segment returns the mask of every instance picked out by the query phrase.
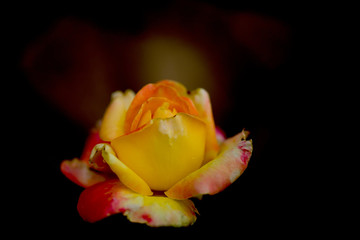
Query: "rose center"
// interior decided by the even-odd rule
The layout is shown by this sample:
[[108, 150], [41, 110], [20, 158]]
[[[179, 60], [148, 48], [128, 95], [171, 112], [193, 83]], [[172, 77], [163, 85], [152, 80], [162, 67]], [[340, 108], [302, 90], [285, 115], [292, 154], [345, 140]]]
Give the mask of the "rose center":
[[165, 102], [153, 112], [151, 110], [147, 110], [142, 116], [139, 122], [138, 127], [139, 128], [144, 126], [149, 123], [152, 119], [160, 118], [161, 119], [170, 118], [176, 115], [177, 113], [177, 111], [174, 107], [171, 111], [170, 106], [171, 105], [167, 102]]

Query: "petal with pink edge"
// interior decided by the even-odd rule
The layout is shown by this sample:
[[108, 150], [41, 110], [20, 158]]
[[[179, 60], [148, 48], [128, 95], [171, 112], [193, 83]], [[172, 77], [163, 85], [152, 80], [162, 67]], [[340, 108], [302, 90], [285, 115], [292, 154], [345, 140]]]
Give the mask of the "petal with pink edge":
[[183, 179], [178, 182], [167, 191], [164, 193], [169, 197], [175, 199], [185, 199], [200, 196], [204, 194], [208, 194], [213, 195], [223, 190], [237, 179], [243, 172], [247, 166], [252, 153], [252, 141], [245, 141], [247, 133], [246, 131], [242, 131], [242, 132], [231, 138], [225, 140], [221, 146], [219, 155], [213, 160], [209, 162]]
[[146, 196], [135, 193], [117, 180], [111, 180], [97, 184], [84, 190], [81, 194], [77, 206], [80, 216], [86, 221], [95, 222], [114, 214], [121, 213], [126, 216], [131, 222], [144, 223], [152, 227], [169, 226], [181, 227], [193, 224], [196, 220], [196, 215], [197, 211], [192, 201], [188, 200], [176, 200], [168, 198], [164, 196]]
[[70, 180], [78, 185], [86, 188], [91, 186], [97, 183], [105, 181], [111, 178], [111, 176], [109, 175], [99, 173], [90, 169], [89, 164], [85, 161], [75, 158], [72, 160], [65, 160], [61, 163], [60, 168], [62, 173]]

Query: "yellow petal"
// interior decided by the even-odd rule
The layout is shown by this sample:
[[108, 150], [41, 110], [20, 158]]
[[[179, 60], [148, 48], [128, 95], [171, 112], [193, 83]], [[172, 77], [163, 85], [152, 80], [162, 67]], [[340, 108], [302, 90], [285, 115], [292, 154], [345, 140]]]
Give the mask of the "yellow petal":
[[216, 157], [219, 151], [219, 146], [216, 137], [216, 131], [213, 117], [211, 104], [209, 95], [206, 90], [200, 88], [191, 92], [190, 97], [198, 111], [200, 119], [203, 120], [206, 125], [206, 134], [207, 134], [206, 138], [205, 159], [203, 163], [204, 164], [208, 162]]
[[129, 107], [135, 95], [134, 91], [128, 90], [123, 93], [121, 91], [113, 92], [111, 102], [106, 110], [102, 121], [99, 134], [101, 139], [105, 141], [109, 141], [124, 134], [124, 126], [126, 114]]
[[127, 135], [121, 136], [110, 142], [120, 160], [130, 168], [143, 179], [153, 190], [164, 191], [168, 189], [174, 184], [181, 179], [199, 168], [203, 162], [205, 146], [205, 124], [197, 118], [184, 113], [179, 113], [172, 118], [162, 119], [153, 119], [148, 126], [140, 130]]
[[[153, 118], [168, 118], [172, 117], [177, 113], [173, 114], [174, 112], [175, 111], [171, 111], [169, 108], [170, 105], [169, 102], [164, 102], [159, 108], [158, 107], [154, 113]], [[174, 110], [176, 111], [175, 107]]]
[[140, 194], [145, 195], [151, 195], [153, 194], [146, 182], [130, 169], [116, 157], [114, 152], [110, 145], [106, 144], [97, 144], [94, 148], [91, 154], [90, 159], [94, 156], [97, 151], [102, 151], [102, 155], [104, 159], [107, 163], [111, 169], [118, 177], [122, 183], [134, 191]]

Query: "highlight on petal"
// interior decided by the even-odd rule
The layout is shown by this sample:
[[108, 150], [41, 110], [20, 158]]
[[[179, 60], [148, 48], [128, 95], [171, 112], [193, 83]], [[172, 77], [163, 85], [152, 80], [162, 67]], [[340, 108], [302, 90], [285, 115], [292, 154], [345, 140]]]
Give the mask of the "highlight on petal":
[[149, 125], [138, 131], [120, 137], [111, 141], [111, 145], [114, 149], [119, 159], [143, 179], [153, 190], [162, 191], [167, 190], [178, 181], [199, 168], [202, 164], [204, 156], [206, 132], [205, 131], [205, 124], [197, 118], [184, 113], [177, 113], [174, 117], [165, 119], [153, 119]]
[[143, 195], [151, 195], [153, 194], [148, 184], [133, 171], [117, 158], [115, 153], [110, 145], [106, 144], [97, 144], [94, 148], [90, 158], [96, 157], [97, 153], [101, 152], [103, 158], [114, 173], [117, 175], [121, 182], [134, 191]]
[[206, 90], [200, 88], [195, 90], [190, 93], [190, 98], [193, 102], [198, 110], [200, 119], [204, 121], [206, 125], [206, 135], [207, 133], [206, 142], [205, 157], [204, 164], [215, 158], [217, 156], [219, 149], [213, 115], [212, 112], [212, 108], [211, 104], [210, 97]]
[[196, 221], [196, 215], [197, 211], [192, 201], [188, 200], [176, 200], [170, 199], [164, 196], [144, 196], [136, 193], [129, 189], [118, 180], [111, 180], [97, 184], [84, 190], [81, 194], [78, 203], [77, 208], [80, 215], [85, 221], [94, 222], [98, 221], [106, 217], [114, 214], [121, 213], [126, 216], [131, 222], [144, 223], [152, 227], [169, 226], [179, 227], [191, 225]]
[[114, 92], [111, 97], [111, 101], [110, 104], [106, 110], [101, 124], [100, 131], [100, 137], [105, 141], [110, 141], [115, 138], [124, 134], [124, 127], [126, 114], [129, 107], [135, 96], [135, 93], [131, 90], [126, 90], [125, 93], [118, 91]]
[[237, 179], [243, 172], [246, 168], [252, 153], [252, 140], [246, 141], [247, 131], [243, 131], [232, 138], [225, 140], [221, 146], [220, 152], [217, 157], [183, 179], [178, 182], [165, 193], [168, 197], [175, 199], [185, 199], [205, 194], [213, 195], [223, 190]]
[[78, 185], [86, 188], [91, 186], [97, 183], [102, 182], [106, 180], [111, 178], [111, 176], [109, 175], [102, 174], [94, 171], [89, 168], [89, 164], [85, 161], [75, 158], [72, 160], [65, 160], [61, 163], [60, 168], [62, 173], [70, 180]]

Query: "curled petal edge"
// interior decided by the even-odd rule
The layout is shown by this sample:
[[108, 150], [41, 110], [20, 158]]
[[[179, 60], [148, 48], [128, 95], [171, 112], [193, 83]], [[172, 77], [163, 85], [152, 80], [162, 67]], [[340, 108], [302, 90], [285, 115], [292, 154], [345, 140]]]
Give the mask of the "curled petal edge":
[[121, 182], [134, 191], [143, 195], [152, 195], [153, 193], [147, 183], [132, 170], [128, 167], [121, 161], [117, 158], [116, 154], [110, 145], [101, 143], [96, 145], [93, 150], [91, 154], [90, 158], [94, 157], [96, 153], [100, 151], [104, 160], [109, 166], [113, 172], [117, 175]]
[[169, 198], [182, 200], [193, 197], [198, 197], [205, 194], [213, 195], [223, 190], [236, 180], [244, 171], [246, 169], [252, 153], [252, 140], [247, 141], [245, 140], [249, 132], [243, 130], [242, 132], [231, 138], [226, 139], [222, 144], [219, 154], [216, 158], [206, 164], [196, 171], [195, 171], [178, 182], [167, 191], [165, 193]]
[[134, 192], [128, 188], [117, 179], [100, 183], [84, 190], [81, 194], [78, 203], [77, 208], [80, 215], [85, 221], [91, 222], [95, 222], [114, 214], [121, 213], [127, 217], [129, 221], [139, 223], [144, 223], [152, 227], [169, 226], [180, 227], [192, 225], [196, 220], [196, 213], [198, 213], [192, 201], [190, 200], [176, 200], [168, 198], [164, 196], [145, 196]]

